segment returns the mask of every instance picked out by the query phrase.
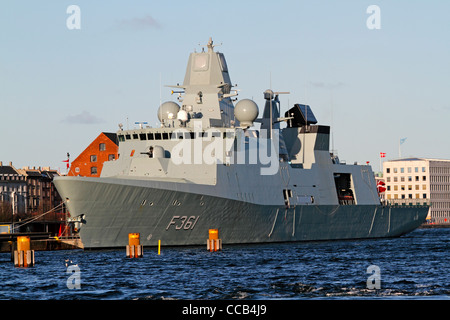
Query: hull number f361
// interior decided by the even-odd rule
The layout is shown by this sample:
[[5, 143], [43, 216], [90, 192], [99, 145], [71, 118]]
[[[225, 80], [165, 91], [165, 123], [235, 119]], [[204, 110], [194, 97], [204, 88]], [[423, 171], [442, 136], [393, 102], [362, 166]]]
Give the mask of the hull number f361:
[[169, 230], [169, 228], [173, 227], [177, 230], [193, 230], [199, 218], [199, 216], [173, 216], [169, 224], [167, 225], [166, 230]]

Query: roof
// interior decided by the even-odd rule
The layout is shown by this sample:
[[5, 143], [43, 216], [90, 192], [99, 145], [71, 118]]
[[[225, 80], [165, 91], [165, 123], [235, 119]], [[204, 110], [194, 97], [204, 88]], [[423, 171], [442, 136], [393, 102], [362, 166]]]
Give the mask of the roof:
[[116, 133], [102, 132], [105, 136], [106, 136], [113, 142], [117, 145], [118, 145], [117, 139], [117, 135]]
[[0, 174], [18, 174], [18, 173], [13, 167], [9, 166], [0, 166]]
[[450, 160], [446, 159], [442, 159], [428, 158], [424, 158], [410, 157], [412, 158], [407, 158], [393, 159], [386, 162], [393, 162], [410, 161], [440, 161], [449, 162]]
[[30, 176], [41, 177], [41, 172], [39, 171], [34, 171], [26, 170], [25, 172], [27, 176]]

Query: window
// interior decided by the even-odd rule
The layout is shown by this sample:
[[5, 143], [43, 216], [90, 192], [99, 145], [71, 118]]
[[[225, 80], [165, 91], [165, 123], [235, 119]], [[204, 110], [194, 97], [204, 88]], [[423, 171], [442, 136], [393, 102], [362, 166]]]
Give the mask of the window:
[[386, 168], [386, 173], [390, 173], [390, 168]]
[[419, 168], [417, 167], [415, 167], [415, 172], [418, 173], [419, 172]]
[[423, 195], [423, 199], [426, 199], [427, 198], [427, 194], [425, 192]]
[[426, 176], [423, 176], [422, 179], [422, 181], [426, 181]]
[[99, 151], [105, 151], [106, 150], [106, 146], [105, 143], [100, 143], [99, 146]]
[[404, 173], [404, 168], [402, 168], [400, 169], [401, 173]]
[[419, 176], [415, 176], [415, 181], [419, 181]]
[[408, 176], [408, 181], [412, 181], [412, 176]]
[[425, 167], [422, 167], [422, 172], [426, 172], [426, 171]]
[[395, 174], [396, 173], [398, 172], [398, 169], [396, 168], [393, 169]]
[[408, 173], [411, 173], [412, 169], [413, 168], [409, 167], [407, 169]]
[[90, 158], [90, 162], [97, 162], [97, 156], [95, 155], [91, 155]]
[[97, 174], [97, 167], [91, 167], [91, 174], [93, 175]]

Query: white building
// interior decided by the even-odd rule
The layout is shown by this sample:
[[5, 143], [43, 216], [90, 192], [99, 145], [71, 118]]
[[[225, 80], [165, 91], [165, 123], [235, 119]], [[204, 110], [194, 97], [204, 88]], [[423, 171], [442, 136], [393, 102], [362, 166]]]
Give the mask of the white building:
[[395, 160], [387, 161], [383, 163], [383, 174], [386, 185], [386, 189], [385, 196], [386, 200], [393, 202], [431, 202], [431, 208], [429, 216], [432, 222], [439, 223], [450, 223], [450, 160], [415, 158], [406, 158]]

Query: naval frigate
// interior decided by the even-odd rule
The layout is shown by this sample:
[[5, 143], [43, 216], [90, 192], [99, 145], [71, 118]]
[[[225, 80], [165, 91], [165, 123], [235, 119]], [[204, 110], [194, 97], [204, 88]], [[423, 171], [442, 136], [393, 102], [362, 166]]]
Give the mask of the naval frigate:
[[105, 162], [100, 177], [63, 176], [55, 178], [54, 183], [65, 202], [73, 220], [80, 224], [80, 234], [84, 248], [100, 248], [125, 247], [129, 233], [140, 233], [143, 246], [156, 246], [159, 239], [165, 245], [205, 245], [209, 229], [218, 229], [223, 245], [232, 244], [397, 237], [414, 230], [426, 220], [428, 205], [397, 206], [380, 202], [374, 175], [369, 165], [343, 164], [329, 150], [330, 127], [318, 123], [309, 105], [295, 104], [281, 116], [279, 92], [264, 90], [264, 111], [259, 119], [259, 106], [252, 99], [242, 99], [237, 102], [237, 91], [232, 84], [224, 54], [215, 50], [210, 38], [205, 51], [190, 53], [183, 85], [170, 86], [179, 98], [162, 103], [157, 111], [160, 126], [156, 128], [144, 127], [118, 131], [119, 157], [112, 161]]

